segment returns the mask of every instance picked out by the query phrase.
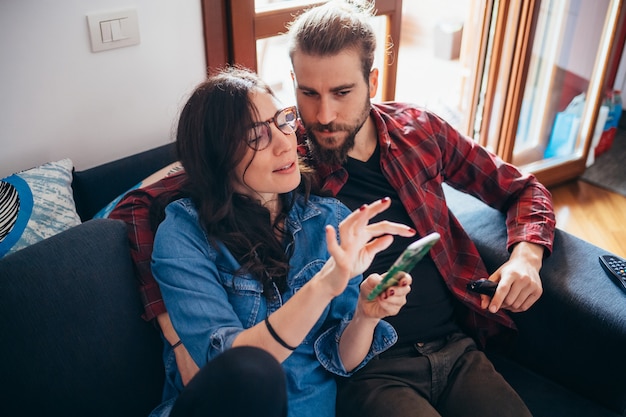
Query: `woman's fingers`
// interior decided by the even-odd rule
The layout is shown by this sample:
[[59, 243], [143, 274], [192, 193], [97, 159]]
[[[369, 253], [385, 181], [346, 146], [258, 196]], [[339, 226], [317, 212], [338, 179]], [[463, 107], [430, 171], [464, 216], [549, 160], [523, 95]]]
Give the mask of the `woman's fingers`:
[[[405, 237], [411, 237], [416, 233], [414, 229], [404, 224], [386, 221], [382, 221], [371, 224], [368, 222], [377, 215], [389, 208], [391, 200], [386, 197], [369, 204], [365, 204], [356, 210], [343, 220], [339, 226], [340, 235], [348, 237], [356, 235], [360, 235], [368, 241], [372, 238], [388, 234], [393, 235], [399, 235]], [[364, 236], [363, 232], [368, 232]]]
[[378, 274], [372, 274], [367, 277], [361, 285], [361, 305], [366, 315], [370, 317], [383, 318], [397, 314], [406, 303], [407, 296], [411, 289], [412, 277], [408, 274], [401, 271], [402, 277], [397, 285], [391, 287], [371, 301], [367, 301], [367, 296], [376, 285], [381, 281], [382, 277]]
[[364, 204], [358, 209], [354, 211], [345, 219], [340, 223], [340, 231], [343, 226], [347, 228], [354, 227], [363, 227], [369, 223], [372, 218], [389, 208], [391, 201], [388, 197], [384, 198], [369, 204]]
[[401, 223], [390, 222], [385, 220], [368, 225], [367, 227], [370, 233], [373, 237], [385, 235], [389, 234], [392, 235], [399, 235], [405, 237], [410, 237], [415, 235], [416, 231], [411, 227]]

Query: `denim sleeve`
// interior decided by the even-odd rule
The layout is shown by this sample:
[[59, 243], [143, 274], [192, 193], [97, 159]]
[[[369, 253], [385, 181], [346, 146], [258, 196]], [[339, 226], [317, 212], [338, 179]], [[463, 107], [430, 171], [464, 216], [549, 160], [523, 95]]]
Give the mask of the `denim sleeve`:
[[364, 359], [355, 369], [350, 372], [346, 371], [339, 356], [339, 345], [340, 337], [351, 320], [345, 317], [338, 325], [329, 329], [318, 338], [315, 343], [315, 351], [319, 361], [325, 369], [334, 374], [346, 377], [351, 375], [361, 368], [375, 356], [392, 346], [397, 340], [397, 335], [394, 328], [390, 324], [383, 320], [379, 322], [375, 329], [373, 341], [368, 353]]
[[201, 366], [213, 357], [229, 348], [236, 337], [244, 328], [236, 313], [220, 280], [220, 272], [215, 262], [215, 249], [210, 245], [197, 221], [197, 215], [191, 207], [183, 202], [174, 202], [167, 207], [166, 217], [157, 230], [152, 257], [152, 271], [159, 285], [172, 322], [179, 336], [197, 364]]
[[[373, 340], [368, 353], [362, 362], [351, 372], [346, 371], [339, 355], [339, 342], [342, 334], [352, 318], [357, 304], [360, 290], [360, 285], [363, 279], [361, 274], [350, 281], [345, 291], [331, 302], [331, 307], [328, 319], [333, 324], [322, 333], [315, 341], [314, 348], [318, 360], [327, 371], [340, 376], [349, 376], [361, 368], [373, 357], [389, 348], [397, 341], [397, 335], [395, 329], [388, 323], [381, 320], [375, 329]], [[337, 230], [340, 222], [352, 212], [344, 205], [339, 203], [336, 213], [335, 226]]]

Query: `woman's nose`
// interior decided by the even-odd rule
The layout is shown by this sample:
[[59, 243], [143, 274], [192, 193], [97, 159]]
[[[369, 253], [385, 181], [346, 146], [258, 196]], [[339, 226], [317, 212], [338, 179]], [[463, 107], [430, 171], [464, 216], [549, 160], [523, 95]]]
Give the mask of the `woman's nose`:
[[296, 139], [296, 133], [287, 134], [282, 131], [275, 126], [272, 126], [273, 131], [272, 133], [273, 137], [272, 144], [273, 142], [275, 152], [278, 153], [291, 150], [294, 145], [295, 147]]

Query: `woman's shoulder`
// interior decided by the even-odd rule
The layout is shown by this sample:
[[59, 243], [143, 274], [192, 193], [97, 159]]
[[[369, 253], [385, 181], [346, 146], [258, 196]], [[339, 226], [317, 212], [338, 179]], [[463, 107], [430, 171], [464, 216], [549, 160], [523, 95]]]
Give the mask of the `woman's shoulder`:
[[196, 208], [190, 198], [183, 198], [172, 201], [165, 207], [165, 216], [158, 229], [171, 227], [175, 228], [182, 223], [196, 224], [199, 220], [199, 216]]
[[166, 207], [166, 213], [178, 213], [180, 214], [187, 213], [191, 215], [197, 216], [197, 210], [195, 206], [190, 198], [180, 198], [169, 203]]
[[310, 195], [306, 200], [304, 196], [299, 195], [296, 201], [296, 205], [300, 214], [304, 218], [314, 215], [328, 215], [333, 214], [341, 218], [346, 217], [351, 211], [339, 200], [333, 197], [314, 195]]

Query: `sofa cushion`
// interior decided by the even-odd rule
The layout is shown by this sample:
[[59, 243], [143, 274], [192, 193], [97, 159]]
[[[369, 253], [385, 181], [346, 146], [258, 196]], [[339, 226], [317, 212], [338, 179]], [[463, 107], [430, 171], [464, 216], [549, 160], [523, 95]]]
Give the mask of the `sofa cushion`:
[[81, 223], [80, 219], [76, 211], [71, 187], [73, 164], [70, 159], [64, 159], [59, 161], [47, 163], [38, 167], [19, 172], [0, 180], [0, 258], [8, 253], [12, 253]]
[[128, 247], [126, 225], [119, 220], [92, 220], [0, 259], [0, 374], [5, 383], [0, 395], [0, 415], [47, 416], [145, 416], [160, 402], [163, 384], [162, 342], [156, 330], [141, 319], [142, 309]]

